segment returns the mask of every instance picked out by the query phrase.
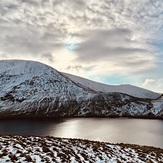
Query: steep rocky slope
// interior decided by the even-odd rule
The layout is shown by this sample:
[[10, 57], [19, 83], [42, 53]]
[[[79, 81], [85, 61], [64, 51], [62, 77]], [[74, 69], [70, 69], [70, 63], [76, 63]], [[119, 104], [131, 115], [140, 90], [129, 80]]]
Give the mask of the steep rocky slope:
[[24, 116], [35, 117], [44, 117], [48, 116], [53, 117], [88, 116], [98, 116], [117, 117], [122, 116], [135, 117], [158, 118], [163, 118], [163, 100], [161, 99], [161, 95], [153, 92], [138, 88], [139, 91], [136, 90], [137, 87], [132, 87], [132, 91], [125, 88], [121, 89], [126, 91], [121, 93], [113, 90], [112, 92], [104, 92], [96, 90], [91, 87], [82, 84], [78, 82], [50, 67], [41, 63], [32, 61], [10, 60], [0, 61], [0, 117], [20, 117]]

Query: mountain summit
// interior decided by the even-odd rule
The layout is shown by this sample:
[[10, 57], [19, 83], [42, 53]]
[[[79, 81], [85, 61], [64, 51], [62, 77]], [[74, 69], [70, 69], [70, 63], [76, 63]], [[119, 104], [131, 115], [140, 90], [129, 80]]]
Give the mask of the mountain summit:
[[59, 72], [53, 68], [44, 64], [37, 62], [32, 61], [14, 60], [2, 60], [0, 63], [0, 118], [9, 117], [66, 117], [89, 116], [95, 116], [118, 117], [120, 116], [154, 118], [163, 118], [163, 101], [160, 94], [144, 89], [130, 85], [123, 85], [115, 86], [107, 85], [99, 83], [93, 81], [68, 74], [63, 73]]

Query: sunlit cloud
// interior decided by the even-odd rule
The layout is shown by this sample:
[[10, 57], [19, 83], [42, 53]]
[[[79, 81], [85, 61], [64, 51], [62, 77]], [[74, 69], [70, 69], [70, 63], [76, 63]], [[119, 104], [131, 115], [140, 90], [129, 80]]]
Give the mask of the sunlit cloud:
[[163, 82], [163, 78], [159, 78], [161, 79], [145, 79], [145, 82], [144, 80], [143, 86], [149, 89], [153, 89], [158, 92], [161, 92], [162, 94]]

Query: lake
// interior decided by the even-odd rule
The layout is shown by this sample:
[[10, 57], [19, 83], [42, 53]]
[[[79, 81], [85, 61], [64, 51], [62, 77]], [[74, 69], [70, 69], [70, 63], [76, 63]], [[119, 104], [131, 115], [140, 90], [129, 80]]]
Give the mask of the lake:
[[163, 148], [163, 120], [141, 119], [116, 118], [115, 118], [63, 118], [59, 119], [50, 120], [40, 119], [27, 119], [21, 120], [23, 119], [15, 120], [16, 119], [10, 120], [0, 120], [0, 134], [16, 134], [27, 135], [46, 136], [48, 135], [56, 137], [77, 138], [88, 139], [93, 140], [104, 141], [112, 143], [125, 143], [145, 145], [159, 147]]

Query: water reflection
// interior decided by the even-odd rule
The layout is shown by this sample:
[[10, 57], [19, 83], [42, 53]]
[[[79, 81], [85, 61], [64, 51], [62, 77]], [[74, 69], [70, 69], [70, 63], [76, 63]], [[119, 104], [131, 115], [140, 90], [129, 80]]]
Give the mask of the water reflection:
[[24, 119], [26, 120], [20, 119], [12, 119], [8, 120], [0, 120], [0, 134], [9, 134], [14, 135], [12, 134], [29, 135], [38, 135], [43, 136], [48, 135], [49, 131], [54, 128], [59, 123], [65, 122], [64, 121], [64, 119], [56, 119], [55, 121], [44, 119], [40, 120], [36, 119]]
[[72, 119], [65, 119], [43, 120], [0, 120], [0, 134], [11, 134], [34, 135], [49, 135], [57, 137], [78, 138], [103, 141], [114, 143], [128, 143], [146, 145], [154, 146], [163, 148], [163, 121], [161, 120], [134, 119], [120, 118], [116, 119], [102, 118], [76, 118]]
[[56, 128], [50, 131], [49, 135], [52, 135], [58, 137], [79, 138], [94, 140], [110, 142], [115, 143], [122, 143], [120, 142], [127, 143], [156, 146], [163, 148], [163, 141], [162, 143], [163, 137], [163, 121], [159, 120], [128, 119], [124, 118], [119, 119], [97, 118], [88, 118], [84, 119], [80, 118], [82, 119], [70, 119], [65, 121], [65, 122], [57, 124]]

